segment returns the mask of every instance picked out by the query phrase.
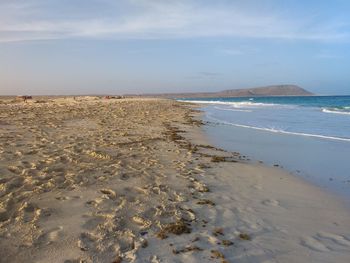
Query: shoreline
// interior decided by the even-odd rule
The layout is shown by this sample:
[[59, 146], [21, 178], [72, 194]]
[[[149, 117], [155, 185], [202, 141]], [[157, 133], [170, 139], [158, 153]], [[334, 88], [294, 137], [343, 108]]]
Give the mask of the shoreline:
[[[330, 116], [313, 107], [293, 106], [291, 110], [286, 106], [270, 106], [249, 106], [237, 105], [238, 109], [228, 106], [212, 105], [214, 106], [202, 106], [205, 113], [203, 120], [209, 122], [205, 129], [214, 144], [229, 151], [238, 151], [257, 161], [261, 161], [269, 165], [278, 165], [290, 172], [298, 175], [311, 182], [348, 200], [350, 196], [349, 187], [348, 165], [347, 157], [350, 153], [346, 134], [348, 126], [344, 116]], [[303, 119], [307, 123], [302, 127]]]
[[[349, 255], [350, 236], [348, 219], [349, 215], [349, 206], [341, 196], [322, 188], [303, 178], [287, 171], [280, 167], [267, 166], [267, 164], [255, 163], [249, 159], [247, 160], [240, 160], [236, 163], [220, 162], [219, 166], [212, 169], [212, 173], [215, 177], [211, 184], [217, 184], [221, 182], [223, 189], [226, 185], [227, 191], [221, 192], [236, 191], [231, 195], [232, 201], [245, 203], [241, 211], [234, 205], [227, 204], [226, 209], [230, 211], [248, 212], [250, 217], [249, 222], [254, 215], [256, 221], [271, 222], [267, 232], [262, 234], [256, 229], [256, 225], [252, 224], [250, 231], [246, 224], [241, 228], [248, 232], [259, 232], [262, 245], [259, 249], [258, 256], [254, 255], [257, 251], [252, 252], [252, 262], [262, 262], [264, 251], [283, 250], [289, 252], [284, 255], [273, 255], [267, 262], [304, 262], [308, 261], [327, 262], [345, 262]], [[190, 131], [189, 139], [196, 144], [210, 143], [210, 139], [203, 129], [195, 128]], [[341, 252], [344, 248], [346, 252], [342, 258], [334, 252]], [[246, 257], [250, 253], [246, 253], [247, 247], [244, 247], [242, 254]], [[235, 256], [234, 262], [241, 260], [240, 256]], [[240, 228], [233, 224], [228, 229]], [[219, 194], [215, 197], [224, 200], [228, 197], [222, 198]], [[290, 243], [285, 246], [280, 246], [281, 243]], [[239, 177], [234, 179], [231, 175]], [[343, 223], [342, 229], [338, 228]], [[339, 234], [334, 234], [335, 229]], [[275, 232], [272, 237], [270, 232]], [[225, 152], [225, 150], [217, 149]]]
[[[194, 143], [211, 145], [212, 147], [217, 149], [220, 151], [230, 153], [234, 153], [238, 156], [240, 156], [238, 162], [242, 162], [248, 165], [259, 166], [267, 168], [277, 169], [289, 174], [289, 175], [298, 179], [303, 183], [310, 185], [311, 187], [315, 187], [325, 193], [339, 200], [339, 202], [343, 203], [345, 207], [350, 208], [350, 204], [347, 203], [348, 199], [344, 196], [328, 189], [321, 185], [316, 184], [312, 181], [310, 179], [306, 179], [297, 169], [293, 169], [289, 170], [283, 166], [276, 162], [269, 164], [259, 160], [247, 155], [242, 155], [242, 153], [238, 151], [233, 152], [229, 150], [224, 149], [219, 146], [215, 145], [214, 141], [207, 132], [202, 129], [205, 128], [206, 123], [202, 123], [204, 124], [199, 128], [196, 127], [186, 131], [190, 134], [189, 139], [194, 141]], [[202, 111], [196, 116], [193, 117], [200, 121], [204, 120], [203, 116], [204, 112], [201, 110], [198, 111]], [[202, 108], [201, 106], [195, 106], [193, 109]], [[218, 125], [214, 123], [210, 124]]]
[[239, 154], [221, 150], [210, 145], [192, 105], [169, 100], [146, 99], [97, 100], [86, 97], [77, 102], [70, 98], [51, 100], [47, 103], [6, 105], [0, 104], [1, 122], [1, 153], [0, 238], [0, 262], [195, 262], [345, 262], [350, 254], [350, 214], [341, 201], [318, 188], [280, 169], [241, 162]]
[[[255, 156], [251, 153], [246, 152], [252, 151], [253, 146], [250, 146], [248, 151], [246, 149], [244, 157], [248, 158], [246, 160], [253, 165], [258, 164], [262, 164], [263, 166], [279, 168], [291, 174], [291, 175], [301, 179], [306, 183], [310, 184], [317, 187], [341, 200], [350, 208], [349, 198], [350, 196], [348, 187], [348, 181], [344, 180], [340, 180], [331, 176], [319, 178], [319, 174], [316, 172], [312, 173], [303, 169], [297, 168], [289, 163], [284, 159], [278, 161], [278, 154], [273, 150], [269, 151], [272, 152], [274, 157], [262, 158], [263, 153], [258, 154], [260, 157]], [[208, 134], [208, 139], [212, 145], [216, 145], [218, 147], [223, 147], [224, 143], [220, 143], [220, 140], [214, 139], [212, 135]], [[208, 122], [208, 126], [206, 129], [205, 133], [212, 133], [215, 131], [217, 124]], [[241, 143], [238, 147], [236, 144], [237, 151], [241, 153], [245, 151], [242, 148], [245, 143]], [[233, 131], [239, 134], [240, 133], [244, 132], [244, 128], [235, 128]], [[337, 180], [337, 187], [328, 184], [334, 184], [334, 180]], [[226, 150], [230, 153], [230, 149], [223, 149]], [[234, 148], [231, 146], [227, 146], [227, 148]], [[240, 139], [235, 138], [235, 142]], [[251, 134], [254, 132], [247, 131]], [[276, 142], [276, 148], [278, 145]]]

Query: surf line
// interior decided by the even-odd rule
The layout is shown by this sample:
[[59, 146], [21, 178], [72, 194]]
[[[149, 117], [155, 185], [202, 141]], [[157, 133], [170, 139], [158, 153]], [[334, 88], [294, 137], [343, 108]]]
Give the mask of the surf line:
[[285, 131], [276, 129], [265, 128], [253, 126], [246, 125], [233, 123], [228, 122], [220, 120], [210, 116], [206, 116], [209, 118], [218, 122], [221, 124], [229, 125], [244, 128], [248, 128], [262, 131], [266, 131], [276, 133], [286, 134], [293, 135], [309, 137], [313, 137], [317, 138], [342, 141], [350, 142], [350, 138], [345, 138], [330, 136], [314, 134], [302, 133]]

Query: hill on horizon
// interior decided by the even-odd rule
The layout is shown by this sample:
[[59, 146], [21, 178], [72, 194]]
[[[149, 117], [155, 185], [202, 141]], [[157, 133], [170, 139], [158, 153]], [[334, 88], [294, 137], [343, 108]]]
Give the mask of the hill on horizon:
[[296, 85], [269, 85], [271, 86], [258, 87], [254, 88], [242, 89], [235, 89], [225, 90], [217, 92], [202, 92], [180, 93], [168, 93], [146, 94], [141, 94], [138, 96], [148, 96], [168, 98], [181, 98], [200, 97], [204, 98], [217, 97], [248, 97], [271, 96], [310, 96], [314, 94]]

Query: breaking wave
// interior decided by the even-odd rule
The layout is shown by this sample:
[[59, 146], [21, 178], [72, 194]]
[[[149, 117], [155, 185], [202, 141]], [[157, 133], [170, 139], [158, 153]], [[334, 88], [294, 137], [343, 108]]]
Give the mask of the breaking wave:
[[192, 103], [203, 104], [210, 104], [223, 105], [227, 105], [235, 108], [250, 107], [257, 107], [262, 106], [264, 107], [281, 106], [281, 104], [265, 103], [259, 103], [250, 101], [236, 102], [221, 101], [207, 100], [208, 101], [202, 100], [177, 100], [179, 101]]
[[345, 107], [340, 107], [326, 108], [322, 108], [322, 112], [329, 113], [337, 114], [341, 114], [350, 115], [350, 106], [343, 106]]

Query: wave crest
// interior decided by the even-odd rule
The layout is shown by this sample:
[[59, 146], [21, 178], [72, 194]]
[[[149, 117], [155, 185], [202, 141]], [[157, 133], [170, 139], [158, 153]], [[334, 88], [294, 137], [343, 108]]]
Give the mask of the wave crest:
[[337, 114], [341, 114], [350, 115], [350, 106], [343, 106], [345, 107], [340, 107], [326, 108], [322, 108], [322, 112], [329, 113]]
[[268, 107], [277, 106], [281, 106], [281, 104], [265, 103], [260, 103], [249, 101], [236, 102], [220, 101], [214, 101], [209, 100], [205, 101], [199, 100], [179, 100], [177, 101], [186, 102], [200, 104], [209, 104], [226, 105], [231, 106], [235, 108], [254, 107], [264, 106]]
[[313, 134], [298, 132], [292, 132], [279, 129], [271, 128], [260, 127], [247, 125], [234, 123], [229, 122], [220, 120], [215, 118], [211, 116], [207, 116], [207, 117], [219, 122], [220, 123], [225, 125], [229, 125], [237, 127], [246, 128], [263, 131], [267, 131], [269, 132], [285, 134], [301, 136], [318, 138], [323, 139], [333, 140], [350, 142], [350, 138], [337, 137], [318, 134]]

